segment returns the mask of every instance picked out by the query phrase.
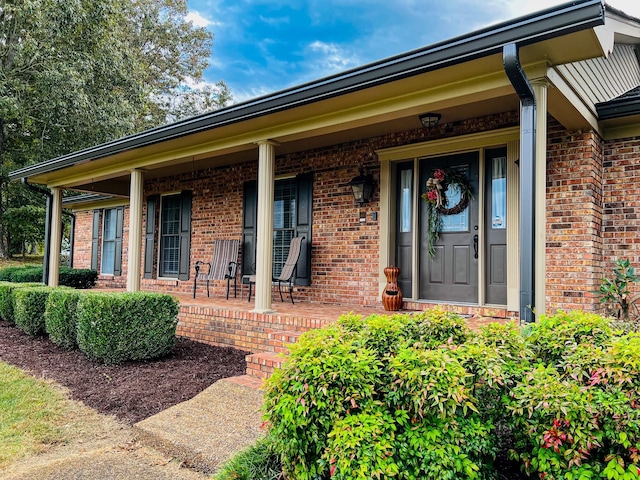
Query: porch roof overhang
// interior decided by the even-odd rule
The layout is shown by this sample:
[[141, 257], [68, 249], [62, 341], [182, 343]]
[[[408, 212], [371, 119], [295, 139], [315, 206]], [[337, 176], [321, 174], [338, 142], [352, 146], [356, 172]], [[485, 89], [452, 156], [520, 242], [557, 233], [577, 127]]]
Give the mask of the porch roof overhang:
[[517, 109], [519, 100], [504, 72], [502, 61], [502, 46], [512, 43], [519, 45], [521, 61], [526, 71], [545, 73], [549, 65], [563, 64], [605, 55], [611, 36], [601, 28], [605, 21], [605, 8], [599, 0], [579, 0], [479, 30], [475, 32], [249, 101], [126, 137], [11, 172], [10, 179], [28, 178], [29, 182], [125, 197], [129, 190], [129, 171], [135, 168], [144, 170], [147, 179], [256, 159], [255, 143], [267, 139], [279, 142], [278, 154], [282, 154], [418, 127], [418, 114], [436, 110], [443, 114], [443, 122], [448, 123], [467, 118]]

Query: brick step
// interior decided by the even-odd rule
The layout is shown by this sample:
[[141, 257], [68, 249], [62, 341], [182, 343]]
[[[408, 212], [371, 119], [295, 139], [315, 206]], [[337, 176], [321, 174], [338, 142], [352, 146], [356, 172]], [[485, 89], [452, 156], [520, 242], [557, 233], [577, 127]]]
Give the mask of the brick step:
[[276, 368], [280, 368], [285, 360], [284, 356], [281, 354], [273, 352], [261, 352], [252, 354], [246, 356], [246, 361], [247, 365], [246, 374], [249, 376], [264, 379], [268, 378]]
[[269, 351], [277, 353], [288, 353], [289, 349], [289, 345], [295, 343], [303, 332], [297, 331], [290, 331], [282, 330], [278, 331], [270, 332], [268, 336], [269, 338]]

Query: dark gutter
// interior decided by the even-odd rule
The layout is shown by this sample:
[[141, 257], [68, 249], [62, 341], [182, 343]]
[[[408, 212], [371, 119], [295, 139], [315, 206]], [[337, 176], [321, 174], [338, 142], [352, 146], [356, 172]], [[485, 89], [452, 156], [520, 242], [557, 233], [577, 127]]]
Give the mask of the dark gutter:
[[640, 95], [635, 97], [619, 98], [596, 104], [596, 110], [599, 120], [605, 120], [640, 114]]
[[520, 177], [520, 322], [530, 323], [535, 321], [534, 309], [535, 305], [535, 171], [536, 115], [536, 101], [533, 89], [520, 63], [517, 44], [510, 44], [504, 46], [503, 59], [505, 71], [521, 101], [520, 142], [520, 157], [519, 161]]
[[22, 178], [22, 182], [25, 187], [30, 190], [45, 195], [46, 197], [45, 220], [44, 256], [43, 259], [43, 274], [42, 281], [45, 285], [49, 285], [49, 264], [50, 254], [51, 232], [50, 227], [52, 220], [52, 211], [51, 207], [52, 199], [52, 195], [50, 191], [42, 187], [35, 185], [31, 185], [26, 178]]
[[183, 136], [240, 122], [331, 98], [487, 56], [500, 53], [505, 45], [513, 43], [523, 46], [604, 24], [604, 7], [600, 0], [578, 0], [485, 28], [472, 33], [399, 55], [338, 74], [215, 111], [119, 139], [11, 172], [8, 178], [12, 180], [58, 170], [81, 162], [85, 162]]

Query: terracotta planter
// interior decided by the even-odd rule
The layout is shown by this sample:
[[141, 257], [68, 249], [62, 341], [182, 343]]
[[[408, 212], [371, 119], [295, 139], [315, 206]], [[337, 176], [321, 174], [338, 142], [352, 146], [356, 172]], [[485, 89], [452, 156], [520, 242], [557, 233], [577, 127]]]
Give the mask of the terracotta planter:
[[397, 282], [400, 272], [399, 268], [395, 266], [388, 266], [383, 270], [387, 280], [387, 284], [382, 294], [382, 303], [386, 311], [399, 311], [402, 305], [403, 296]]

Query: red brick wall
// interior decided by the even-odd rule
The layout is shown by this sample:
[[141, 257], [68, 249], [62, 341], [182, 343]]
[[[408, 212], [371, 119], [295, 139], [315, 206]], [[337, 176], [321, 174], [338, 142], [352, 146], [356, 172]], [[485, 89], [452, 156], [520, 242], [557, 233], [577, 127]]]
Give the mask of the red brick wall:
[[91, 268], [92, 233], [93, 211], [76, 212], [76, 219], [74, 233], [74, 241], [73, 264], [74, 268]]
[[[348, 181], [359, 173], [359, 167], [363, 164], [379, 186], [379, 163], [375, 154], [377, 149], [516, 125], [518, 120], [517, 112], [467, 121], [431, 130], [417, 129], [326, 148], [276, 157], [276, 176], [284, 176], [314, 171], [311, 287], [297, 287], [299, 298], [318, 302], [363, 305], [379, 305], [378, 263], [379, 220], [373, 221], [372, 214], [379, 211], [379, 188], [375, 188], [373, 201], [363, 207], [355, 207]], [[161, 194], [189, 189], [193, 191], [192, 220], [191, 266], [198, 260], [208, 261], [212, 254], [214, 240], [222, 238], [242, 238], [242, 198], [244, 182], [257, 178], [257, 161], [232, 166], [198, 171], [180, 176], [145, 182], [145, 195]], [[192, 281], [143, 279], [142, 288], [149, 290], [191, 292]], [[225, 282], [218, 282], [212, 294], [222, 296], [225, 289]], [[366, 216], [366, 222], [360, 222], [361, 214]], [[157, 243], [153, 258], [157, 258]]]
[[[612, 277], [613, 261], [619, 259], [629, 259], [636, 269], [640, 269], [640, 136], [613, 141], [606, 141], [604, 145], [604, 222], [603, 238], [605, 250], [603, 261], [604, 276]], [[632, 285], [633, 292], [640, 292], [638, 286]]]
[[595, 310], [598, 306], [597, 299], [592, 292], [598, 288], [602, 274], [602, 238], [603, 194], [602, 164], [603, 160], [602, 141], [595, 132], [567, 132], [558, 123], [551, 119], [548, 132], [547, 169], [547, 233], [546, 256], [546, 292], [547, 313], [560, 309], [572, 309]]
[[[620, 251], [629, 253], [635, 240], [635, 207], [640, 201], [618, 194], [621, 174], [629, 176], [640, 170], [640, 141], [612, 142], [606, 144], [604, 201], [603, 196], [603, 142], [596, 134], [589, 132], [568, 132], [551, 118], [549, 123], [547, 201], [547, 281], [546, 298], [549, 310], [577, 308], [591, 310], [597, 308], [597, 298], [590, 292], [597, 289], [603, 272], [602, 233], [603, 205], [605, 201], [605, 247], [612, 249], [604, 254], [605, 261]], [[378, 149], [518, 125], [518, 112], [471, 120], [430, 130], [417, 129], [326, 148], [276, 157], [276, 175], [289, 175], [314, 171], [313, 200], [312, 285], [299, 288], [298, 297], [313, 301], [360, 305], [379, 305], [378, 276], [379, 221], [372, 220], [372, 212], [379, 212], [379, 187], [375, 188], [373, 201], [361, 208], [355, 206], [347, 182], [358, 174], [359, 166], [365, 165], [379, 186], [379, 164], [374, 151]], [[225, 167], [198, 171], [180, 176], [145, 182], [145, 196], [186, 190], [193, 190], [191, 252], [191, 266], [198, 260], [210, 260], [215, 238], [242, 238], [242, 202], [243, 182], [257, 178], [257, 161]], [[91, 211], [77, 216], [75, 266], [90, 265]], [[142, 279], [142, 289], [172, 292], [191, 292], [192, 281], [162, 280]], [[125, 210], [125, 240], [123, 244], [123, 277], [101, 278], [101, 285], [126, 280], [126, 249], [128, 234], [128, 210]], [[223, 281], [213, 287], [212, 295], [223, 296], [225, 287]], [[366, 222], [360, 222], [361, 210], [366, 216]], [[623, 218], [627, 222], [623, 228], [618, 223]]]

